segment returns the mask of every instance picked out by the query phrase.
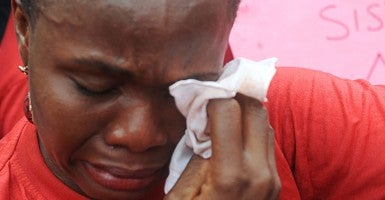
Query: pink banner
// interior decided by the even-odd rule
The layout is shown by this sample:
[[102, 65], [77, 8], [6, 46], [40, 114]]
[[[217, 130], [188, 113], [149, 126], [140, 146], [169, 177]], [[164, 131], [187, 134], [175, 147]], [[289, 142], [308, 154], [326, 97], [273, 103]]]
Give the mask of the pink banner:
[[273, 0], [242, 0], [237, 20], [230, 38], [230, 43], [235, 56], [241, 56], [258, 60], [270, 57], [279, 57], [279, 66], [297, 66], [317, 69], [350, 79], [365, 79], [375, 84], [385, 84], [385, 1], [371, 0], [342, 0], [336, 1], [326, 0], [320, 1], [298, 0], [291, 1]]

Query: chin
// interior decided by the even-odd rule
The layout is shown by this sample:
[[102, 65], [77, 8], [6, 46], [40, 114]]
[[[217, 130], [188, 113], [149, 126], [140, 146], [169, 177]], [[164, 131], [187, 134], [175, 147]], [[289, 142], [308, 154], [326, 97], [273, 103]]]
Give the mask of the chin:
[[96, 191], [94, 190], [89, 192], [87, 196], [87, 197], [91, 199], [104, 200], [137, 200], [144, 199], [145, 197], [150, 195], [154, 189], [155, 188], [150, 188], [139, 191]]
[[95, 185], [95, 186], [88, 185], [88, 187], [86, 188], [81, 188], [82, 190], [83, 195], [90, 199], [101, 200], [132, 200], [153, 199], [162, 198], [162, 195], [164, 195], [163, 190], [163, 181], [158, 181], [160, 182], [155, 183], [147, 188], [146, 188], [139, 190], [132, 191], [118, 190], [113, 190]]

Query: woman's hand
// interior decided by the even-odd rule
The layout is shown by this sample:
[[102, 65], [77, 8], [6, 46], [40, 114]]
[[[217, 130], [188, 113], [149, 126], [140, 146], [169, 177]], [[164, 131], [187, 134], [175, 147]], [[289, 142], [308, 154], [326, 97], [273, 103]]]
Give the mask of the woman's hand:
[[207, 108], [209, 121], [207, 130], [211, 136], [212, 142], [212, 158], [205, 160], [197, 156], [192, 158], [188, 166], [175, 186], [166, 197], [167, 200], [186, 199], [218, 199], [222, 200], [227, 199], [231, 200], [246, 199], [279, 199], [280, 182], [275, 163], [274, 148], [274, 136], [273, 131], [268, 122], [268, 115], [263, 105], [258, 101], [251, 98], [239, 95], [234, 99], [223, 99], [211, 100]]

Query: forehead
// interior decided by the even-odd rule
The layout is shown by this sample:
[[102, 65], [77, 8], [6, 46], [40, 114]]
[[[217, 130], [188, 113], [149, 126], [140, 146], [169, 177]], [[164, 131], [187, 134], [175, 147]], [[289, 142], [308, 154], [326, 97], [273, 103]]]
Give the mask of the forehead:
[[144, 1], [132, 0], [73, 0], [69, 1], [58, 1], [40, 6], [41, 15], [37, 21], [36, 32], [41, 41], [50, 41], [50, 49], [48, 53], [60, 53], [61, 59], [75, 57], [90, 57], [104, 60], [115, 65], [144, 76], [151, 77], [159, 77], [163, 73], [163, 78], [171, 80], [186, 76], [190, 73], [209, 73], [216, 72], [220, 69], [224, 50], [227, 40], [228, 24], [224, 23], [227, 16], [222, 0], [148, 0]]
[[[70, 21], [74, 24], [81, 22], [81, 19], [89, 17], [96, 19], [106, 19], [113, 18], [124, 19], [125, 24], [128, 24], [136, 27], [145, 25], [155, 27], [153, 26], [175, 25], [181, 22], [193, 22], [190, 20], [211, 20], [218, 19], [218, 14], [223, 13], [217, 11], [223, 11], [227, 4], [222, 2], [224, 0], [142, 0], [144, 1], [136, 0], [40, 0], [39, 8], [45, 16], [56, 22]], [[146, 22], [146, 24], [140, 24], [140, 22]]]

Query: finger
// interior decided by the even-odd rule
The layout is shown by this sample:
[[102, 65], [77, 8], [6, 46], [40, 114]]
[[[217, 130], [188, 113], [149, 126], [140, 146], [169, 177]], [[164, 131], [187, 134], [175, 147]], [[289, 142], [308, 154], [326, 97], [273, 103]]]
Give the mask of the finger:
[[245, 164], [249, 174], [253, 176], [252, 183], [248, 194], [254, 195], [254, 198], [261, 199], [269, 199], [275, 195], [274, 174], [276, 172], [275, 165], [275, 160], [273, 164], [272, 161], [275, 159], [274, 154], [274, 144], [271, 146], [274, 137], [271, 137], [272, 131], [269, 124], [266, 110], [260, 102], [254, 99], [241, 95], [239, 95], [235, 98], [240, 102], [242, 110], [243, 126], [244, 149], [245, 157]]
[[275, 152], [275, 148], [274, 133], [271, 128], [271, 131], [267, 132], [268, 138], [267, 145], [268, 143], [267, 152], [267, 157], [268, 171], [266, 172], [266, 176], [265, 180], [261, 179], [260, 185], [259, 188], [264, 188], [264, 190], [262, 190], [267, 192], [261, 196], [261, 199], [279, 199], [280, 192], [281, 188], [281, 184], [276, 165]]
[[167, 195], [165, 199], [170, 200], [189, 199], [193, 199], [200, 194], [201, 187], [205, 182], [209, 169], [208, 165], [208, 161], [198, 156], [193, 156], [190, 161], [186, 168], [171, 191]]
[[214, 165], [213, 168], [217, 166], [219, 170], [235, 167], [239, 167], [242, 162], [242, 154], [243, 150], [241, 129], [242, 131], [241, 122], [241, 113], [240, 107], [238, 103], [235, 99], [215, 99], [210, 101], [207, 107], [208, 115], [208, 119], [210, 126], [210, 134], [212, 141], [212, 157], [211, 159]]
[[267, 154], [269, 135], [271, 128], [269, 124], [267, 111], [260, 101], [253, 99], [253, 98], [238, 94], [236, 98], [240, 103], [242, 112], [243, 124], [243, 130], [244, 150], [253, 153], [258, 153], [266, 159]]
[[275, 152], [275, 146], [274, 131], [272, 131], [270, 135], [269, 133], [269, 142], [268, 153], [268, 157], [270, 169], [271, 173], [272, 171], [273, 181], [273, 189], [270, 196], [271, 196], [271, 199], [279, 199], [280, 195], [281, 187], [281, 183], [280, 179], [276, 165]]

